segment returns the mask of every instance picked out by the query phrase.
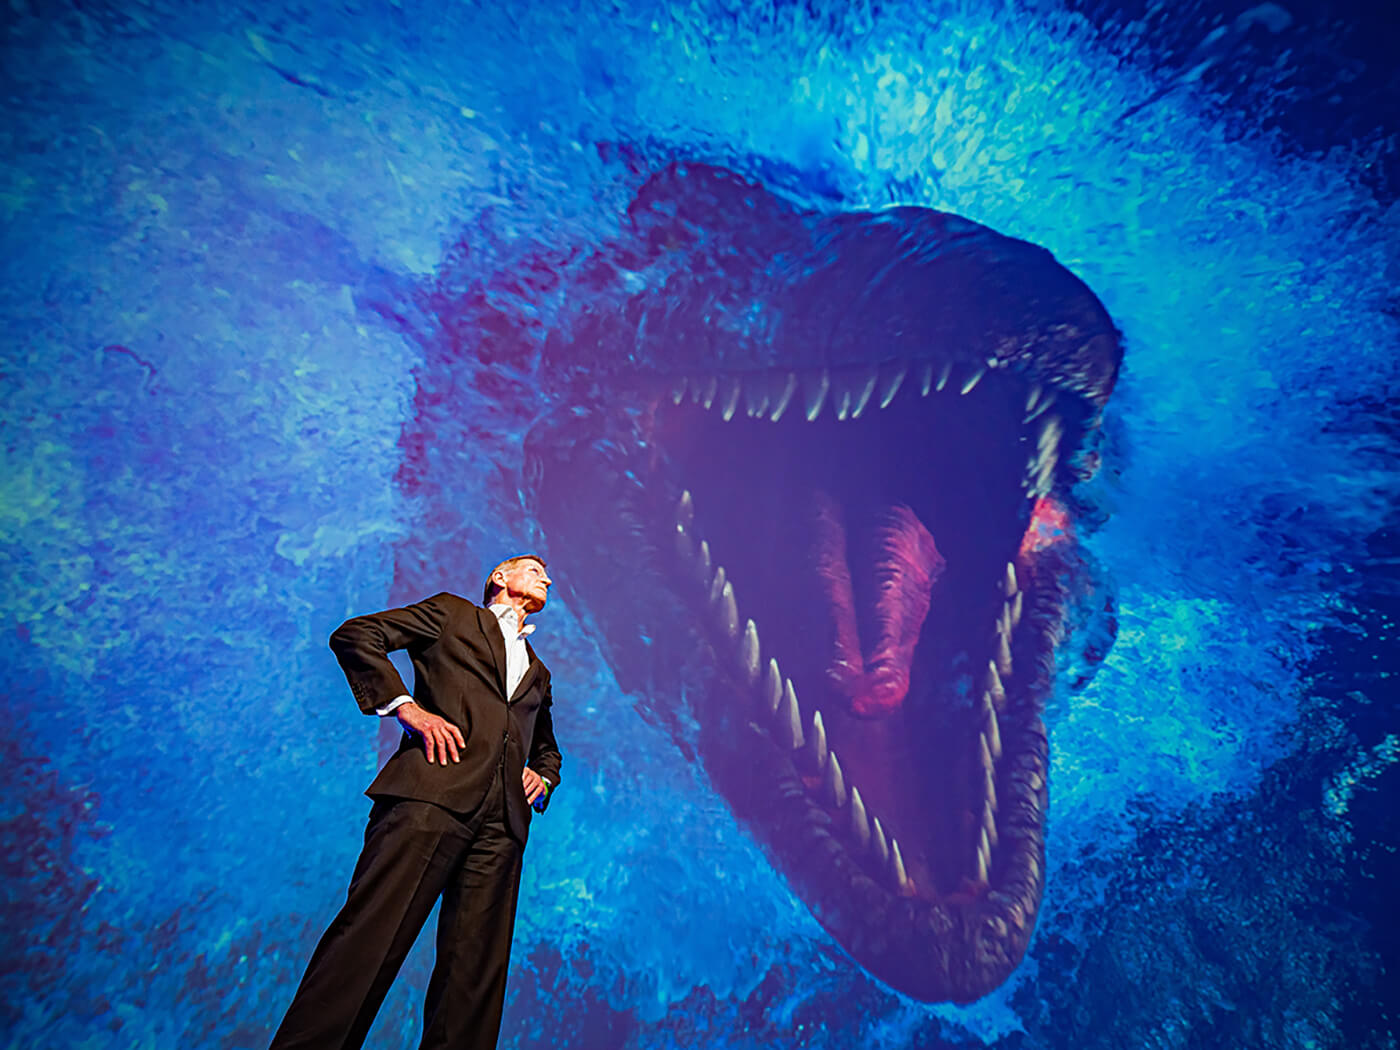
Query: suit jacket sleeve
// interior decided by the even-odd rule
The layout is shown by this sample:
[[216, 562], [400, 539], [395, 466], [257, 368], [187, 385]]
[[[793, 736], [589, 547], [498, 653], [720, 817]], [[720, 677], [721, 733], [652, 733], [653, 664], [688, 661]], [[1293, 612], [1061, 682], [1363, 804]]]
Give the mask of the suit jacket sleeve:
[[552, 682], [547, 682], [540, 708], [536, 714], [528, 763], [529, 767], [541, 776], [549, 780], [551, 787], [547, 793], [542, 811], [547, 808], [560, 782], [561, 756], [557, 746], [552, 723]]
[[408, 692], [400, 676], [387, 656], [388, 652], [400, 649], [420, 651], [434, 644], [441, 635], [447, 616], [447, 600], [451, 597], [444, 592], [415, 604], [349, 619], [332, 633], [329, 643], [341, 666], [360, 709], [367, 714], [375, 714], [377, 708]]

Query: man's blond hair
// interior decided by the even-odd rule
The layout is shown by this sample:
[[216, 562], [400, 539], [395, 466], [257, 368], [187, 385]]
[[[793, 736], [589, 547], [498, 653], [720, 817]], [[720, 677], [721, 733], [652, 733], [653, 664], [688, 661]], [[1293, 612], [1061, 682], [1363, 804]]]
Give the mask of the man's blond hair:
[[493, 568], [489, 574], [485, 583], [483, 595], [483, 604], [489, 606], [493, 601], [496, 595], [502, 588], [493, 581], [494, 574], [501, 571], [508, 572], [518, 564], [525, 561], [535, 561], [543, 568], [547, 568], [547, 564], [541, 556], [531, 553], [513, 556], [503, 561]]

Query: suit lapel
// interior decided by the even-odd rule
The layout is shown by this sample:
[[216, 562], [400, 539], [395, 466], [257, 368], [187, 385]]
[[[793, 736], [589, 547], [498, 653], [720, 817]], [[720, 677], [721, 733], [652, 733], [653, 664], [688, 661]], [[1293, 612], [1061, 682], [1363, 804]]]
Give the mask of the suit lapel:
[[498, 689], [503, 699], [506, 694], [506, 661], [504, 637], [496, 616], [488, 609], [477, 608], [477, 616], [482, 631], [488, 643], [496, 668]]
[[526, 648], [529, 659], [529, 664], [510, 700], [512, 704], [524, 696], [534, 681], [538, 674], [539, 661], [527, 641]]

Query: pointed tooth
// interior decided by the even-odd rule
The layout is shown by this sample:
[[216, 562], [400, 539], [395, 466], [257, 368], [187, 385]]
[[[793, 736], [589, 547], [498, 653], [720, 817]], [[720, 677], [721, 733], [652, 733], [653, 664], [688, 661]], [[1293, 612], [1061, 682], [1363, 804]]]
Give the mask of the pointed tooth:
[[1009, 639], [1011, 632], [1011, 617], [1009, 603], [1003, 602], [997, 621], [996, 627], [996, 631]]
[[776, 659], [770, 658], [766, 672], [762, 694], [764, 709], [770, 717], [776, 714], [782, 699], [782, 677]]
[[1023, 592], [1018, 591], [1011, 600], [1011, 623], [1013, 628], [1019, 625], [1021, 619], [1023, 608]]
[[829, 760], [826, 766], [824, 776], [824, 783], [827, 799], [833, 807], [838, 808], [846, 804], [847, 798], [844, 776], [835, 752], [829, 752]]
[[870, 828], [864, 805], [857, 787], [851, 786], [850, 791], [850, 829], [852, 837], [861, 848], [866, 847], [870, 840]]
[[997, 709], [989, 691], [984, 688], [981, 693], [978, 704], [978, 712], [984, 722], [989, 714], [994, 714]]
[[909, 895], [912, 891], [912, 886], [908, 878], [899, 845], [895, 839], [890, 838], [890, 872], [894, 886], [902, 895]]
[[919, 371], [918, 375], [920, 392], [921, 396], [927, 397], [932, 388], [934, 371], [932, 362], [921, 362], [918, 367]]
[[711, 606], [717, 606], [721, 600], [727, 581], [723, 566], [717, 566], [709, 588], [708, 601]]
[[827, 763], [829, 755], [828, 746], [821, 714], [818, 710], [813, 713], [810, 738], [807, 739], [808, 751], [815, 768], [819, 771], [823, 769]]
[[870, 401], [878, 381], [878, 372], [875, 368], [871, 368], [866, 376], [853, 387], [852, 400], [849, 417], [854, 419], [860, 416]]
[[977, 848], [977, 869], [978, 881], [984, 883], [988, 882], [991, 865], [991, 846], [984, 829], [979, 832]]
[[673, 377], [670, 395], [674, 404], [679, 405], [684, 400], [687, 390], [687, 379], [683, 376]]
[[723, 421], [728, 422], [732, 419], [736, 411], [742, 387], [739, 378], [735, 376], [726, 376], [720, 387], [720, 396], [718, 401]]
[[979, 757], [982, 768], [982, 793], [984, 801], [995, 812], [998, 806], [997, 796], [995, 784], [995, 763], [989, 747], [987, 738], [985, 734], [979, 734]]
[[831, 404], [838, 421], [843, 421], [848, 418], [854, 394], [854, 383], [849, 373], [838, 373], [832, 375], [831, 382]]
[[1044, 389], [1041, 384], [1037, 383], [1032, 385], [1027, 397], [1025, 404], [1025, 413], [1033, 412], [1044, 393]]
[[944, 390], [948, 382], [953, 370], [953, 364], [950, 362], [944, 364], [939, 372], [937, 381], [934, 389], [939, 392]]
[[676, 519], [678, 523], [688, 528], [693, 524], [695, 512], [693, 499], [689, 490], [683, 490], [676, 507]]
[[695, 389], [698, 396], [698, 401], [707, 411], [711, 408], [717, 394], [719, 385], [718, 375], [710, 375], [704, 378], [703, 384], [697, 382]]
[[1006, 565], [1005, 577], [1003, 587], [1004, 594], [1009, 597], [1017, 593], [1018, 589], [1017, 585], [1016, 570], [1013, 562], [1008, 561]]
[[998, 633], [997, 638], [996, 665], [998, 670], [1002, 676], [1010, 675], [1012, 671], [1012, 660], [1008, 640], [1005, 634]]
[[806, 419], [810, 422], [817, 418], [830, 389], [830, 373], [824, 368], [804, 376], [802, 383]]
[[908, 364], [904, 362], [897, 362], [892, 365], [885, 366], [881, 374], [881, 379], [878, 385], [879, 395], [878, 406], [881, 410], [887, 408], [900, 389], [908, 372]]
[[982, 741], [993, 761], [1000, 759], [1002, 752], [999, 724], [995, 709], [988, 694], [984, 692], [983, 696], [984, 706], [986, 710], [982, 735]]
[[745, 379], [743, 383], [746, 413], [750, 417], [760, 417], [766, 415], [769, 401], [768, 381], [765, 375], [754, 375]]
[[1026, 859], [1025, 864], [1025, 869], [1032, 879], [1039, 882], [1041, 874], [1041, 859], [1039, 853], [1032, 852]]
[[986, 371], [985, 367], [978, 367], [964, 382], [960, 389], [960, 394], [965, 395], [971, 392], [985, 375]]
[[1037, 447], [1034, 453], [1027, 460], [1027, 476], [1032, 479], [1047, 472], [1047, 467], [1052, 470], [1057, 460], [1057, 449]]
[[777, 422], [784, 413], [792, 400], [798, 385], [796, 373], [788, 372], [780, 378], [779, 385], [775, 387], [770, 403], [771, 407], [770, 418], [773, 422]]
[[994, 807], [990, 799], [984, 805], [982, 816], [982, 830], [988, 841], [989, 847], [994, 848], [998, 845], [999, 839], [995, 818]]
[[712, 581], [711, 570], [712, 565], [710, 551], [707, 541], [701, 540], [697, 547], [693, 567], [696, 579], [702, 589], [708, 591]]
[[777, 716], [780, 741], [793, 751], [803, 747], [804, 739], [801, 723], [801, 714], [793, 686], [790, 679], [786, 679], [784, 683], [783, 698]]
[[678, 522], [675, 527], [675, 550], [678, 557], [684, 564], [695, 556], [695, 550], [693, 540], [683, 524]]
[[731, 582], [726, 581], [717, 604], [717, 613], [719, 620], [719, 624], [729, 638], [735, 637], [739, 630], [739, 619], [736, 599], [733, 587]]
[[1023, 416], [1023, 423], [1030, 423], [1050, 409], [1056, 400], [1056, 395], [1052, 392], [1044, 394], [1034, 409], [1028, 410], [1025, 416]]
[[741, 638], [739, 649], [740, 664], [747, 683], [751, 686], [757, 683], [761, 668], [760, 645], [756, 625], [752, 619], [747, 619]]
[[986, 688], [996, 710], [1000, 710], [1005, 707], [1006, 695], [995, 662], [989, 661], [988, 673], [986, 677]]
[[889, 849], [887, 837], [879, 818], [875, 818], [872, 822], [872, 851], [881, 865], [887, 864], [889, 859]]
[[1059, 416], [1051, 414], [1045, 417], [1038, 430], [1037, 445], [1040, 450], [1045, 451], [1057, 452], [1063, 430], [1062, 422]]
[[1041, 452], [1037, 458], [1030, 465], [1026, 486], [1031, 497], [1037, 499], [1048, 494], [1053, 484], [1053, 478], [1057, 462], [1055, 451], [1047, 449]]

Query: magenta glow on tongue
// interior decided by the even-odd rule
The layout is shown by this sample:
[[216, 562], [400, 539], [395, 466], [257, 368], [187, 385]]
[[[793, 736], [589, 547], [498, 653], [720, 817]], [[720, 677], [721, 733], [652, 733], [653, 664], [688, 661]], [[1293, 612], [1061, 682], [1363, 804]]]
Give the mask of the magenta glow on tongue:
[[877, 590], [866, 636], [874, 635], [874, 645], [867, 660], [862, 654], [846, 547], [846, 537], [838, 506], [823, 494], [818, 502], [816, 555], [817, 571], [827, 590], [835, 626], [835, 649], [828, 675], [838, 690], [850, 698], [850, 713], [863, 717], [879, 717], [896, 709], [907, 695], [913, 655], [930, 605], [932, 588], [946, 564], [928, 530], [907, 505], [892, 506], [876, 533], [878, 555], [872, 568]]

